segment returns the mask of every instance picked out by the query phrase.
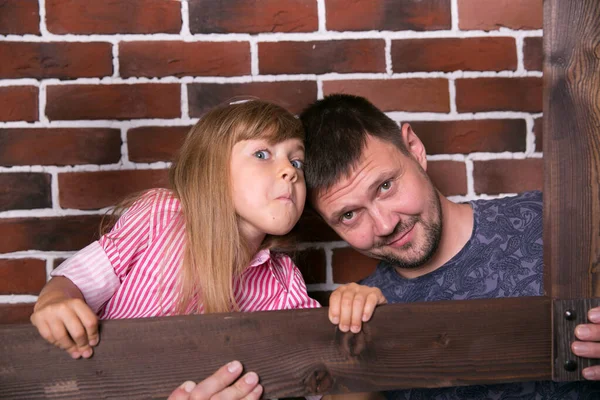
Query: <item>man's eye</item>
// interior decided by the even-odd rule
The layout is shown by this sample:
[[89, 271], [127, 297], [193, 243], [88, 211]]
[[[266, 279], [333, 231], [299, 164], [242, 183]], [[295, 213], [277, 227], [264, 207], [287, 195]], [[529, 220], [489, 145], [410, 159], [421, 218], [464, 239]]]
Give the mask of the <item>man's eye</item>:
[[264, 150], [260, 150], [256, 152], [255, 151], [254, 155], [256, 158], [263, 159], [267, 159], [269, 158], [269, 154], [268, 151]]
[[391, 189], [391, 182], [389, 181], [385, 181], [387, 182], [384, 182], [381, 186], [382, 191], [387, 191]]
[[351, 220], [354, 216], [354, 212], [352, 211], [350, 211], [343, 214], [342, 215], [342, 220]]
[[294, 168], [302, 170], [304, 167], [304, 162], [300, 160], [292, 160], [291, 163], [294, 167]]

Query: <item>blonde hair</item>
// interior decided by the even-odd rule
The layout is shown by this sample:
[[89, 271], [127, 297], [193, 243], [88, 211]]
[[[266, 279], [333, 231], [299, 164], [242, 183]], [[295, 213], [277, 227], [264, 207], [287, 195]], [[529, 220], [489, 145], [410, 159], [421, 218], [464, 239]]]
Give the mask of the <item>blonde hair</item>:
[[[230, 160], [233, 146], [240, 141], [260, 138], [276, 143], [293, 138], [303, 140], [304, 135], [301, 122], [281, 106], [257, 100], [215, 108], [204, 115], [189, 132], [169, 172], [171, 188], [175, 195], [181, 201], [183, 223], [186, 237], [178, 284], [179, 292], [175, 313], [198, 312], [203, 308], [205, 313], [226, 312], [238, 309], [233, 292], [233, 280], [240, 277], [252, 258], [254, 250], [249, 248], [240, 233], [230, 185]], [[284, 247], [287, 237], [275, 237], [267, 235], [260, 248]], [[136, 199], [128, 199], [117, 208], [121, 211], [132, 204]]]

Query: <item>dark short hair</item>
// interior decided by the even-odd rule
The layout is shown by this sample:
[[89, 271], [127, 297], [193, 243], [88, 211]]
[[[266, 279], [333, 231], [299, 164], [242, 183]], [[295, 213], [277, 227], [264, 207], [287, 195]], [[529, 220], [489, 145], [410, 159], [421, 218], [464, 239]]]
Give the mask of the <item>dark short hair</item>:
[[313, 193], [328, 189], [343, 177], [348, 175], [359, 159], [363, 150], [368, 135], [393, 144], [405, 154], [409, 154], [402, 140], [401, 130], [397, 123], [392, 120], [365, 98], [346, 94], [332, 94], [310, 105], [302, 112], [300, 116], [305, 132], [306, 181], [308, 189]]

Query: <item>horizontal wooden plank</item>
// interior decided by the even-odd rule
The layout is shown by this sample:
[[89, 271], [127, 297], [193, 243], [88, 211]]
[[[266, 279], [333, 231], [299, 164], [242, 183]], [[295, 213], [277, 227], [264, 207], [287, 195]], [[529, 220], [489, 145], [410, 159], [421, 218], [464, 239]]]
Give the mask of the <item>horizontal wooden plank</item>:
[[342, 333], [327, 320], [327, 309], [222, 314], [148, 319], [103, 321], [101, 325], [101, 340], [92, 359], [71, 360], [66, 353], [46, 343], [31, 325], [7, 325], [0, 328], [0, 398], [49, 398], [76, 399], [165, 397], [184, 380], [200, 380], [231, 359], [241, 360], [246, 369], [258, 372], [265, 389], [265, 397], [299, 396], [318, 393], [340, 393], [420, 387], [434, 387], [551, 379], [551, 302], [545, 296], [528, 298], [437, 302], [388, 305], [377, 308], [374, 317], [359, 334]]

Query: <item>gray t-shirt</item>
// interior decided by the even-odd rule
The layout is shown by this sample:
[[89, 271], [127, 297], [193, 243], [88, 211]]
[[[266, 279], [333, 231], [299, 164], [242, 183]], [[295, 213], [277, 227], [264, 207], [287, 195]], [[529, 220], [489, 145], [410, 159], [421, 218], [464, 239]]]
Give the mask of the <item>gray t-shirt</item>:
[[[429, 274], [413, 279], [405, 279], [398, 274], [392, 264], [381, 262], [374, 273], [363, 280], [362, 284], [380, 288], [389, 303], [399, 303], [432, 301], [501, 298], [543, 295], [542, 192], [527, 192], [518, 196], [491, 200], [479, 200], [471, 202], [474, 214], [474, 224], [471, 238], [459, 253], [444, 265]], [[588, 382], [557, 383], [546, 381], [442, 388], [401, 390], [386, 392], [386, 398], [396, 400], [409, 400], [500, 399], [504, 400], [531, 399], [600, 399], [600, 382]]]

